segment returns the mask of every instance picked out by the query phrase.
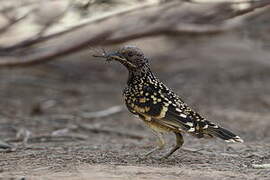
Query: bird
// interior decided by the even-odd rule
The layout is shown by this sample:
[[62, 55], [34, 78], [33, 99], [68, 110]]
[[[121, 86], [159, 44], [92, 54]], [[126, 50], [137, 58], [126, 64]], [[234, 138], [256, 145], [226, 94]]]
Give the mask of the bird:
[[170, 156], [182, 146], [184, 142], [183, 134], [186, 133], [190, 134], [198, 138], [217, 137], [226, 141], [227, 142], [243, 142], [243, 139], [226, 129], [215, 124], [199, 114], [190, 107], [172, 90], [159, 80], [155, 74], [151, 71], [149, 62], [150, 60], [139, 47], [127, 45], [118, 50], [107, 53], [104, 49], [102, 55], [93, 55], [94, 57], [105, 58], [107, 62], [115, 61], [119, 62], [127, 68], [128, 72], [128, 78], [126, 86], [123, 91], [123, 96], [127, 109], [133, 114], [141, 119], [153, 132], [157, 139], [157, 146], [145, 154], [146, 157], [155, 152], [163, 149], [166, 143], [163, 137], [164, 133], [169, 132], [174, 133], [176, 137], [176, 144], [170, 150], [160, 157], [160, 159], [167, 158]]

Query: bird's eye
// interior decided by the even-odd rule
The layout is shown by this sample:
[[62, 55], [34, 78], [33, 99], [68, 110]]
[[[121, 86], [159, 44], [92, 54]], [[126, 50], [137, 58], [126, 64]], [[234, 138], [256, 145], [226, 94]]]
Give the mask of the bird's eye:
[[113, 58], [111, 57], [107, 57], [106, 61], [108, 62], [113, 60]]
[[132, 57], [133, 55], [132, 51], [131, 53], [130, 51], [128, 54], [129, 57]]

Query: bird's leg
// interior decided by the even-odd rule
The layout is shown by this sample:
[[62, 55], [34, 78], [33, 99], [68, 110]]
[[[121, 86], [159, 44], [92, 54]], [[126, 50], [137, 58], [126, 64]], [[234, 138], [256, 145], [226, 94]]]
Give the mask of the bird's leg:
[[165, 159], [169, 157], [171, 155], [183, 145], [184, 141], [182, 134], [178, 133], [175, 133], [176, 137], [176, 145], [168, 152], [159, 159]]
[[163, 149], [165, 145], [165, 141], [163, 137], [163, 134], [159, 132], [155, 131], [153, 131], [154, 135], [157, 136], [158, 140], [157, 138], [157, 144], [158, 146], [154, 148], [145, 154], [144, 153], [144, 157], [146, 157], [158, 150], [159, 150]]

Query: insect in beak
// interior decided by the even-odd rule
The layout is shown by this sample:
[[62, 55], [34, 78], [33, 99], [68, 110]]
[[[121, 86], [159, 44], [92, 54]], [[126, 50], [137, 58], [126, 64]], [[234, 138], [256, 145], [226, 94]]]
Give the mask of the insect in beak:
[[108, 62], [114, 60], [118, 61], [123, 64], [125, 64], [132, 68], [136, 68], [136, 65], [133, 64], [126, 59], [127, 58], [122, 57], [120, 53], [118, 52], [107, 53], [103, 48], [102, 51], [103, 51], [101, 55], [93, 55], [93, 57], [106, 58], [107, 63]]

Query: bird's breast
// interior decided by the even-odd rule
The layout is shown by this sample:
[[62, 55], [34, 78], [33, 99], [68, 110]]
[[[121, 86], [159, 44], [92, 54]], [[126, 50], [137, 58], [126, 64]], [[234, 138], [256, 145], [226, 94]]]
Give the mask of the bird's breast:
[[148, 127], [154, 130], [154, 131], [161, 132], [169, 132], [174, 131], [174, 129], [168, 126], [166, 126], [154, 121], [155, 120], [151, 121], [145, 121], [144, 119], [144, 121]]

